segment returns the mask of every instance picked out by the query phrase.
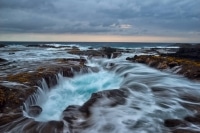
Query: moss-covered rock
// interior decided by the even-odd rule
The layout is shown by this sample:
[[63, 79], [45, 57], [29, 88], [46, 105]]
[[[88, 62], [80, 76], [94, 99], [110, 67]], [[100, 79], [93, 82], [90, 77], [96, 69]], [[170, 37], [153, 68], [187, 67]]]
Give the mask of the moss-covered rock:
[[[36, 67], [34, 71], [27, 71], [10, 74], [9, 73], [6, 77], [0, 78], [0, 89], [0, 112], [5, 112], [7, 113], [15, 109], [20, 107], [30, 95], [37, 91], [37, 87], [35, 86], [40, 86], [39, 82], [37, 81], [45, 80], [49, 88], [52, 87], [57, 84], [57, 74], [60, 73], [64, 76], [67, 77], [72, 77], [74, 76], [74, 72], [78, 72], [82, 69], [86, 70], [83, 72], [87, 72], [88, 68], [85, 64], [86, 60], [84, 59], [56, 59], [51, 61], [48, 65], [48, 63], [45, 64], [41, 64]], [[10, 83], [10, 85], [4, 85], [4, 81]]]
[[139, 56], [135, 56], [131, 58], [130, 57], [126, 59], [134, 62], [143, 63], [149, 65], [151, 67], [156, 68], [161, 70], [170, 69], [171, 69], [177, 66], [179, 66], [182, 68], [176, 73], [183, 75], [188, 78], [193, 79], [200, 80], [200, 61], [195, 61], [190, 59], [182, 58], [167, 56], [160, 56], [147, 55], [143, 55]]

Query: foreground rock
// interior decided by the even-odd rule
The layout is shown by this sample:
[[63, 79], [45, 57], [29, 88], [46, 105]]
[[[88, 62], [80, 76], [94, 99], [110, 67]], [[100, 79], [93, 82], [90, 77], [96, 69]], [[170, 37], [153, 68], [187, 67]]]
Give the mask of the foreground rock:
[[[44, 80], [47, 84], [49, 88], [50, 88], [57, 84], [57, 74], [61, 72], [63, 76], [68, 77], [72, 77], [74, 76], [74, 72], [79, 72], [86, 73], [89, 71], [89, 67], [88, 67], [84, 65], [85, 61], [84, 59], [59, 59], [55, 60], [52, 60], [47, 63], [43, 64], [42, 63], [38, 64], [35, 69], [23, 71], [18, 73], [8, 74], [4, 77], [0, 77], [0, 113], [5, 114], [10, 114], [9, 119], [7, 115], [0, 115], [1, 123], [9, 123], [13, 121], [16, 113], [20, 113], [22, 116], [22, 108], [23, 104], [29, 96], [37, 92], [38, 88], [37, 86], [42, 86], [41, 81]], [[31, 106], [31, 107], [28, 113], [31, 116], [35, 116], [39, 115], [42, 111], [40, 107], [36, 106]], [[90, 71], [93, 70], [92, 68]]]
[[92, 120], [91, 116], [93, 115], [92, 109], [98, 107], [104, 107], [108, 108], [109, 107], [111, 108], [116, 106], [125, 104], [127, 98], [129, 94], [129, 91], [126, 89], [115, 89], [111, 90], [107, 90], [98, 92], [92, 94], [89, 100], [85, 102], [82, 106], [72, 105], [67, 107], [63, 112], [63, 119], [67, 122], [69, 123], [70, 131], [75, 132], [80, 132], [85, 129], [91, 126], [91, 118]]
[[29, 106], [29, 108], [27, 114], [32, 117], [38, 117], [36, 116], [40, 115], [41, 111], [42, 113], [42, 108], [40, 106], [34, 105], [33, 106]]
[[[116, 89], [112, 90], [107, 90], [95, 93], [92, 94], [90, 99], [88, 101], [84, 103], [82, 107], [80, 107], [80, 109], [82, 112], [86, 112], [88, 116], [89, 116], [91, 112], [90, 113], [90, 108], [96, 105], [97, 104], [99, 106], [100, 101], [106, 98], [111, 99], [112, 99], [106, 106], [114, 107], [115, 106], [122, 104], [124, 104], [126, 100], [125, 99], [128, 95], [128, 90], [124, 89]], [[102, 106], [101, 103], [100, 106]]]
[[[41, 122], [35, 121], [32, 119], [23, 117], [22, 111], [17, 114], [13, 115], [4, 115], [1, 117], [0, 126], [0, 132], [22, 132], [27, 133], [25, 132], [32, 133], [40, 132], [45, 133], [58, 133], [67, 132], [71, 133], [76, 132], [80, 132], [85, 129], [91, 125], [91, 120], [90, 116], [92, 112], [91, 113], [91, 109], [94, 107], [112, 107], [125, 104], [127, 96], [129, 95], [129, 93], [128, 89], [115, 89], [111, 90], [107, 90], [95, 93], [93, 93], [90, 99], [85, 103], [81, 106], [75, 105], [68, 106], [63, 112], [63, 120], [59, 121], [55, 121]], [[30, 109], [28, 113], [33, 116], [37, 116], [42, 110], [39, 106], [30, 106]], [[107, 102], [101, 102], [105, 100], [105, 98]], [[24, 126], [19, 126], [19, 124], [23, 125]]]
[[[131, 57], [130, 57], [126, 59], [133, 62], [142, 63], [148, 65], [151, 67], [164, 71], [170, 72], [182, 75], [190, 79], [200, 81], [200, 56], [199, 58], [200, 52], [200, 46], [186, 45], [185, 47], [181, 47], [178, 51], [177, 53], [170, 54], [150, 55], [143, 55]], [[172, 133], [200, 133], [199, 129], [200, 121], [200, 105], [199, 107], [200, 101], [199, 96], [194, 94], [195, 95], [187, 94], [180, 94], [180, 98], [184, 101], [180, 101], [180, 105], [181, 105], [186, 108], [190, 111], [194, 113], [194, 115], [190, 116], [186, 116], [182, 119], [167, 119], [163, 121], [164, 126], [168, 127]], [[191, 128], [191, 125], [193, 125], [193, 128]], [[195, 103], [196, 104], [191, 104], [191, 103]]]

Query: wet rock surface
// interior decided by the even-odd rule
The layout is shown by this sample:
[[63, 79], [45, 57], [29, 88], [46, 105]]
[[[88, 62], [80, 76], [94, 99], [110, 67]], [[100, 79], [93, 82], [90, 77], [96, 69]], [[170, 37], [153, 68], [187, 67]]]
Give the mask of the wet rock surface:
[[[126, 100], [125, 100], [128, 95], [128, 90], [126, 89], [115, 89], [111, 90], [108, 90], [95, 93], [93, 93], [91, 97], [86, 103], [81, 106], [75, 105], [71, 105], [69, 106], [64, 110], [62, 115], [65, 122], [61, 121], [57, 121], [39, 122], [35, 121], [32, 119], [28, 118], [24, 118], [22, 113], [17, 114], [13, 115], [6, 115], [1, 117], [0, 128], [0, 131], [4, 132], [8, 132], [12, 129], [12, 133], [18, 131], [26, 133], [27, 132], [33, 133], [37, 132], [48, 133], [63, 133], [64, 129], [64, 123], [67, 122], [68, 128], [64, 130], [70, 133], [75, 132], [79, 132], [83, 129], [84, 129], [91, 125], [90, 120], [90, 108], [93, 108], [94, 106], [103, 107], [107, 107], [107, 106], [111, 107], [120, 105], [124, 104]], [[39, 106], [31, 106], [29, 112], [28, 112], [30, 116], [35, 116], [39, 114], [42, 110]], [[17, 127], [19, 128], [15, 129], [12, 128], [21, 123], [23, 126], [24, 124], [23, 128]], [[105, 99], [110, 99], [110, 101], [105, 103], [101, 101]], [[81, 118], [84, 121], [80, 121]], [[15, 122], [11, 121], [15, 120]], [[1, 128], [2, 126], [3, 128], [2, 130]]]
[[181, 120], [177, 119], [167, 119], [164, 121], [164, 125], [167, 127], [171, 127], [184, 126], [187, 124], [185, 123]]
[[74, 48], [68, 51], [68, 53], [78, 55], [85, 55], [89, 57], [89, 58], [94, 57], [99, 57], [103, 58], [101, 57], [106, 57], [110, 59], [111, 58], [116, 58], [120, 56], [121, 56], [121, 54], [120, 49], [113, 48], [109, 47], [103, 47], [99, 50], [95, 50], [91, 49], [87, 50], [81, 50], [77, 48]]
[[2, 62], [6, 62], [7, 60], [0, 58], [0, 64]]
[[90, 113], [90, 108], [97, 105], [101, 106], [103, 105], [101, 105], [100, 101], [106, 98], [111, 99], [112, 99], [112, 101], [102, 106], [111, 106], [110, 107], [116, 106], [122, 104], [124, 104], [126, 100], [125, 99], [128, 95], [128, 91], [125, 89], [114, 89], [112, 90], [107, 90], [95, 93], [92, 94], [90, 99], [86, 102], [80, 107], [80, 111], [85, 112], [86, 112], [88, 116], [89, 116], [91, 112]]
[[158, 69], [168, 71], [172, 71], [170, 72], [180, 74], [190, 79], [199, 80], [200, 80], [200, 62], [198, 61], [194, 61], [189, 59], [173, 57], [169, 56], [162, 56], [146, 55], [136, 56], [138, 55], [135, 56], [131, 58], [130, 57], [126, 59], [135, 62], [146, 64], [150, 66], [151, 67]]
[[36, 105], [31, 105], [33, 106], [29, 106], [29, 109], [27, 113], [30, 117], [38, 117], [36, 116], [40, 115], [41, 111], [42, 113], [42, 108], [41, 107]]
[[6, 113], [14, 111], [12, 110], [18, 108], [19, 108], [28, 97], [30, 95], [35, 92], [36, 88], [34, 87], [29, 87], [17, 85], [15, 86], [8, 87], [1, 85], [0, 86], [0, 111], [1, 111], [0, 113]]
[[80, 106], [76, 105], [71, 105], [67, 107], [63, 112], [63, 119], [69, 123], [73, 124], [74, 122], [75, 121], [81, 118], [85, 118], [86, 116], [86, 114], [85, 113], [80, 111]]
[[[33, 67], [29, 68], [29, 70], [24, 70], [26, 71], [10, 74], [5, 75], [2, 77], [0, 77], [0, 113], [3, 113], [10, 114], [10, 117], [0, 116], [0, 118], [4, 124], [8, 123], [12, 121], [15, 114], [13, 114], [13, 110], [20, 109], [27, 98], [38, 90], [39, 89], [35, 86], [40, 86], [40, 82], [38, 81], [45, 80], [49, 88], [55, 86], [57, 83], [56, 75], [61, 72], [63, 76], [68, 77], [72, 77], [74, 76], [74, 72], [78, 72], [82, 70], [83, 72], [87, 73], [88, 71], [88, 67], [83, 64], [85, 64], [85, 60], [84, 59], [64, 58], [62, 59], [57, 59], [42, 63], [40, 62], [33, 70]], [[41, 110], [41, 108], [36, 106], [32, 106], [29, 111], [28, 113], [29, 115], [34, 117], [40, 114]]]
[[[34, 67], [32, 63], [29, 68], [29, 62], [25, 62], [26, 67], [28, 67], [26, 70], [20, 69], [10, 69], [14, 71], [0, 77], [0, 114], [0, 128], [0, 132], [7, 132], [12, 129], [17, 125], [23, 124], [23, 128], [19, 129], [13, 129], [17, 132], [28, 132], [33, 133], [38, 132], [51, 133], [49, 132], [62, 133], [64, 130], [64, 126], [68, 128], [66, 132], [72, 133], [86, 128], [92, 124], [87, 121], [90, 117], [92, 113], [91, 109], [96, 106], [101, 107], [114, 107], [125, 104], [129, 93], [128, 89], [117, 89], [109, 90], [93, 93], [90, 99], [81, 106], [73, 105], [67, 107], [63, 112], [63, 121], [38, 122], [32, 119], [23, 117], [22, 108], [21, 109], [23, 102], [39, 88], [35, 87], [40, 85], [38, 81], [45, 80], [49, 88], [57, 85], [56, 74], [61, 73], [66, 77], [73, 77], [75, 72], [83, 71], [83, 73], [88, 73], [88, 67], [84, 58], [61, 58], [57, 59], [46, 60], [43, 62], [34, 62]], [[170, 70], [175, 73], [181, 74], [191, 79], [200, 80], [200, 75], [199, 64], [196, 59], [198, 56], [192, 57], [195, 61], [191, 60], [191, 57], [182, 59], [183, 56], [166, 56], [168, 55], [154, 56], [145, 55], [143, 56], [137, 56], [128, 58], [126, 59], [135, 62], [148, 64], [150, 66], [162, 70]], [[190, 124], [196, 125], [200, 124], [200, 105], [200, 100], [197, 96], [187, 95], [180, 95], [181, 99], [187, 102], [179, 103], [184, 107], [196, 114], [194, 115], [186, 116], [182, 119], [167, 119], [163, 121], [163, 125], [169, 128], [172, 133], [198, 133], [199, 131], [188, 129], [181, 129], [184, 128], [188, 128]], [[77, 55], [85, 55], [93, 57], [100, 57], [115, 58], [121, 56], [121, 52], [117, 49], [108, 47], [105, 47], [100, 50], [89, 49], [84, 51], [74, 46], [67, 50], [69, 53]], [[42, 112], [42, 108], [38, 106], [32, 105], [28, 113], [31, 116], [36, 117]], [[40, 48], [58, 48], [54, 46], [41, 45]], [[98, 72], [98, 68], [90, 68], [93, 72]], [[112, 126], [107, 125], [106, 127], [107, 131], [112, 129]], [[189, 102], [196, 102], [198, 105], [190, 104]], [[31, 45], [29, 47], [35, 47], [37, 46]], [[13, 62], [14, 66], [17, 62]], [[192, 49], [187, 51], [191, 52]], [[5, 65], [10, 67], [9, 64]], [[194, 52], [198, 54], [198, 51]], [[22, 126], [18, 126], [18, 128], [22, 127]]]
[[183, 58], [187, 58], [187, 59], [200, 61], [200, 44], [193, 45], [189, 44], [182, 44], [177, 52], [173, 54], [168, 54], [168, 56]]
[[[200, 61], [200, 56], [199, 50], [200, 52], [200, 46], [198, 45], [183, 45], [176, 53], [170, 54], [149, 55], [143, 55], [125, 58], [127, 60], [148, 65], [151, 67], [164, 71], [170, 72], [182, 75], [190, 79], [199, 81], [200, 79], [200, 73], [199, 75], [200, 69], [200, 64], [199, 59]], [[180, 102], [180, 104], [186, 108], [194, 113], [194, 115], [192, 116], [186, 116], [182, 119], [168, 119], [164, 120], [164, 125], [170, 129], [172, 133], [200, 133], [199, 129], [195, 127], [195, 126], [199, 127], [198, 126], [200, 123], [200, 117], [199, 112], [200, 114], [200, 108], [199, 103], [200, 105], [200, 100], [198, 95], [184, 94], [180, 96], [183, 101], [184, 99], [184, 102]], [[190, 125], [194, 125], [195, 128], [191, 128]], [[191, 104], [191, 103], [195, 103], [196, 104]]]
[[0, 43], [0, 48], [2, 48], [6, 46], [7, 45], [1, 44]]

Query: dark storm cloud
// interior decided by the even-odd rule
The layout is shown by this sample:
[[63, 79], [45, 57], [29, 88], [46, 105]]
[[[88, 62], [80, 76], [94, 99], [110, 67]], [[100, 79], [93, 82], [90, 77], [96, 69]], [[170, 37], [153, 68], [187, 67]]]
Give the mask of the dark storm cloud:
[[31, 0], [0, 0], [0, 32], [5, 33], [75, 33], [109, 34], [128, 35], [152, 35], [177, 34], [191, 32], [196, 33], [200, 33], [200, 8], [199, 10], [200, 1], [198, 0], [135, 0]]

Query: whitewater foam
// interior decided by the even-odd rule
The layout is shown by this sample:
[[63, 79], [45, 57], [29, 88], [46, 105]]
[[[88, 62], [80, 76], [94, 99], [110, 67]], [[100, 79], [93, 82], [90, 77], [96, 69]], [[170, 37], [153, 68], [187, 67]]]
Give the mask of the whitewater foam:
[[[48, 88], [47, 83], [43, 80], [37, 92], [25, 102], [25, 111], [24, 113], [25, 117], [29, 117], [26, 113], [30, 105], [37, 105], [41, 106], [43, 110], [39, 117], [32, 118], [39, 123], [41, 128], [46, 122], [53, 121], [60, 121], [64, 122], [64, 132], [91, 133], [103, 133], [107, 132], [112, 133], [133, 133], [153, 133], [157, 132], [162, 133], [170, 132], [163, 124], [165, 119], [184, 119], [185, 116], [196, 113], [183, 106], [183, 104], [188, 103], [198, 105], [200, 104], [195, 102], [185, 100], [181, 97], [186, 94], [199, 97], [200, 93], [199, 88], [200, 88], [200, 84], [189, 80], [184, 77], [162, 72], [151, 68], [145, 65], [125, 61], [127, 57], [132, 57], [136, 54], [123, 53], [120, 57], [114, 59], [96, 58], [87, 59], [86, 65], [92, 67], [97, 68], [100, 72], [93, 73], [92, 71], [86, 74], [81, 72], [75, 74], [74, 78], [68, 78], [64, 77], [60, 74], [58, 75], [57, 80], [58, 84], [52, 88]], [[62, 112], [70, 105], [81, 105], [89, 99], [92, 93], [110, 89], [119, 89], [128, 89], [128, 95], [125, 99], [125, 103], [114, 106], [107, 106], [107, 104], [112, 103], [114, 99], [105, 97], [100, 100], [100, 101], [90, 108], [91, 114], [89, 118], [81, 118], [76, 121], [79, 129], [73, 129], [69, 131], [69, 124], [62, 117]], [[55, 50], [48, 49], [47, 53], [41, 51], [37, 58], [40, 56], [46, 58], [50, 55], [54, 56], [54, 58], [68, 55], [65, 51], [55, 55]], [[199, 125], [190, 125], [190, 128], [199, 129]], [[10, 129], [14, 131], [21, 131], [24, 129], [20, 129], [21, 124], [17, 129]], [[82, 127], [83, 123], [87, 126]], [[26, 125], [26, 123], [22, 123], [22, 125]]]
[[46, 93], [43, 97], [47, 98], [45, 102], [37, 102], [36, 104], [42, 107], [43, 111], [39, 117], [35, 118], [35, 120], [39, 121], [60, 120], [62, 119], [62, 113], [68, 105], [81, 105], [88, 100], [90, 96], [92, 93], [100, 91], [114, 88], [115, 89], [120, 87], [120, 84], [122, 79], [113, 73], [111, 72], [101, 70], [97, 73], [90, 73], [82, 75], [78, 74], [73, 78], [67, 78], [60, 75], [58, 81], [58, 85], [54, 86], [56, 87], [51, 88], [51, 91]]

